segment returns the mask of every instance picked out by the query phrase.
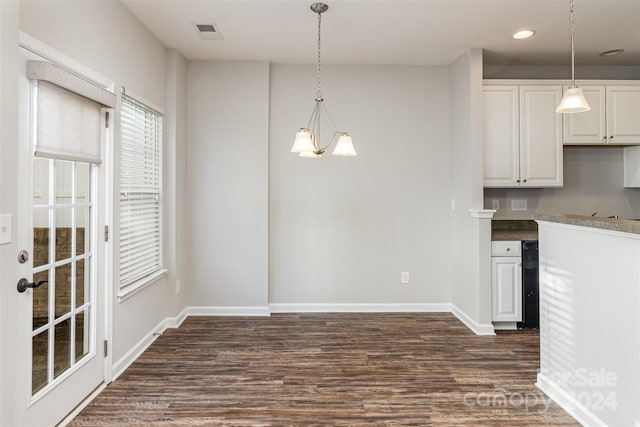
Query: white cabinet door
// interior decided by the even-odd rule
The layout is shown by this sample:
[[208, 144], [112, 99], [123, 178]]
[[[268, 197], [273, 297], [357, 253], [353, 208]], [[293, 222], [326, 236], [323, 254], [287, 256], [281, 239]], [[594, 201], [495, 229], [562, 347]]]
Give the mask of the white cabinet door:
[[513, 322], [522, 321], [522, 278], [521, 257], [492, 257], [492, 321], [502, 321]]
[[563, 156], [561, 134], [562, 134], [560, 113], [554, 112], [562, 97], [562, 86], [520, 86], [520, 187], [563, 187]]
[[519, 145], [518, 124], [519, 120], [518, 113], [518, 86], [484, 86], [484, 187], [519, 187]]
[[[562, 114], [563, 128], [563, 143], [566, 145], [574, 144], [585, 145], [600, 145], [607, 144], [605, 104], [605, 86], [582, 86], [585, 97], [591, 109], [590, 111], [574, 114]], [[563, 90], [567, 90], [566, 86]]]
[[608, 144], [640, 144], [640, 86], [607, 86], [606, 90], [607, 104], [607, 122]]

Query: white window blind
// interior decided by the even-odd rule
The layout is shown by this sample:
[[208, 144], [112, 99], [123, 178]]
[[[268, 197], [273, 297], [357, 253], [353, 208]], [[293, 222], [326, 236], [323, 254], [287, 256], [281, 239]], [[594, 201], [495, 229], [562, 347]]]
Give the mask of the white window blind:
[[123, 93], [121, 113], [120, 180], [120, 287], [124, 288], [157, 272], [162, 269], [161, 224], [162, 152], [162, 117], [160, 113]]
[[101, 105], [89, 99], [45, 81], [39, 81], [36, 87], [37, 95], [37, 118], [35, 146], [35, 156], [40, 157], [95, 163], [101, 163], [100, 143], [101, 139]]

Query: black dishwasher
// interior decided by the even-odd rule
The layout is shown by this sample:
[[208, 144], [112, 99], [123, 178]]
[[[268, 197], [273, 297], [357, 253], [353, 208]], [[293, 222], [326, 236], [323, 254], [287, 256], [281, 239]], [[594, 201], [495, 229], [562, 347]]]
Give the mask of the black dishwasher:
[[538, 240], [526, 240], [522, 242], [522, 275], [523, 297], [522, 303], [523, 313], [523, 321], [517, 324], [518, 329], [539, 329], [539, 267], [538, 244]]

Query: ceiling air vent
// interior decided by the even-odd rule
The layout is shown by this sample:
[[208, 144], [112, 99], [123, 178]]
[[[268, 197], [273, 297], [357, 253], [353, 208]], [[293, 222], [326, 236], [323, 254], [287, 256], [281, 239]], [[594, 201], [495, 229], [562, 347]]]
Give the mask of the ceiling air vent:
[[201, 39], [206, 40], [222, 40], [223, 38], [221, 34], [218, 29], [217, 25], [213, 23], [211, 24], [197, 24], [193, 24]]

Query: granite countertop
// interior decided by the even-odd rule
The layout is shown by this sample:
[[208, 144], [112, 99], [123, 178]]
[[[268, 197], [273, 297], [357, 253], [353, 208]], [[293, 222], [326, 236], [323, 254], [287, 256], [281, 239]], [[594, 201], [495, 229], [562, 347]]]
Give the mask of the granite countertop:
[[542, 221], [553, 222], [572, 225], [609, 230], [636, 234], [640, 234], [640, 221], [636, 220], [620, 219], [576, 215], [570, 214], [561, 214], [557, 215], [536, 215], [535, 220]]
[[538, 238], [537, 223], [533, 220], [492, 220], [491, 241], [507, 241], [530, 240], [537, 240]]

